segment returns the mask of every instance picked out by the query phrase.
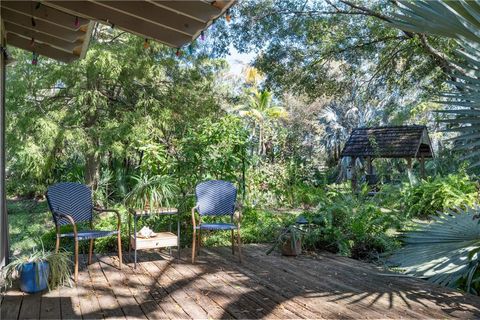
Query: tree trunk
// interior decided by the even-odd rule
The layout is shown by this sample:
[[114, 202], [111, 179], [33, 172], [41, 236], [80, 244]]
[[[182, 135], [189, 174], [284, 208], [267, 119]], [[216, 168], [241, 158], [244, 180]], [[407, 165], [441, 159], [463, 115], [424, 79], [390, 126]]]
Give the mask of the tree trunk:
[[100, 176], [100, 157], [97, 151], [99, 146], [98, 139], [91, 139], [91, 145], [85, 156], [86, 163], [85, 168], [85, 182], [92, 190], [96, 190]]

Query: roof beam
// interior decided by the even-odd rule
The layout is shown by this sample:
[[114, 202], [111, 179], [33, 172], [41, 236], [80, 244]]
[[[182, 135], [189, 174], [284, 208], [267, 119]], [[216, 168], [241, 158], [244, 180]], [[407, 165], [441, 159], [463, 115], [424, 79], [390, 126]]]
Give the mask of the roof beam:
[[34, 39], [35, 43], [41, 42], [42, 43], [46, 43], [57, 48], [68, 52], [72, 52], [75, 48], [82, 45], [82, 41], [78, 40], [75, 42], [71, 42], [55, 37], [51, 36], [47, 34], [38, 32], [34, 30], [26, 28], [22, 26], [10, 23], [11, 22], [5, 22], [5, 27], [8, 33], [13, 33], [28, 39]]
[[160, 26], [154, 24], [143, 19], [121, 13], [93, 2], [85, 1], [43, 1], [44, 4], [57, 9], [73, 14], [77, 14], [87, 19], [96, 20], [112, 24], [119, 28], [132, 33], [157, 40], [158, 41], [174, 47], [179, 47], [192, 39], [191, 37], [179, 32]]
[[[31, 1], [6, 1], [2, 0], [0, 3], [2, 9], [5, 8], [27, 16], [31, 19], [33, 17], [36, 19], [46, 21], [50, 23], [55, 24], [70, 30], [75, 31], [79, 29], [79, 26], [88, 24], [90, 22], [86, 19], [80, 18], [43, 5], [40, 5], [40, 7], [36, 8], [37, 2]], [[76, 27], [76, 19], [78, 19], [78, 24]]]
[[59, 38], [72, 42], [83, 39], [86, 34], [82, 27], [80, 30], [74, 31], [51, 23], [44, 20], [35, 20], [35, 26], [32, 26], [31, 17], [25, 15], [11, 10], [6, 8], [2, 8], [1, 12], [2, 18], [5, 22], [9, 22], [13, 24], [19, 25], [29, 29], [34, 29], [35, 31], [40, 32]]
[[198, 29], [203, 28], [205, 24], [195, 19], [190, 18], [171, 11], [165, 8], [157, 6], [155, 4], [145, 1], [140, 4], [138, 1], [108, 1], [103, 0], [99, 1], [94, 0], [94, 2], [122, 13], [136, 17], [155, 24], [184, 34], [191, 37], [196, 33]]
[[[67, 53], [66, 51], [60, 50], [46, 44], [41, 43], [37, 43], [33, 49], [34, 52], [41, 55], [57, 60], [65, 62], [70, 62], [74, 60], [79, 58], [79, 55], [71, 53]], [[30, 44], [30, 40], [17, 35], [12, 33], [7, 33], [7, 40], [8, 44], [28, 51], [32, 51], [32, 48]]]
[[202, 1], [171, 1], [155, 0], [151, 0], [151, 2], [156, 4], [157, 6], [165, 8], [169, 10], [190, 18], [195, 19], [203, 23], [207, 23], [211, 19], [221, 14], [221, 9], [218, 8], [209, 3]]

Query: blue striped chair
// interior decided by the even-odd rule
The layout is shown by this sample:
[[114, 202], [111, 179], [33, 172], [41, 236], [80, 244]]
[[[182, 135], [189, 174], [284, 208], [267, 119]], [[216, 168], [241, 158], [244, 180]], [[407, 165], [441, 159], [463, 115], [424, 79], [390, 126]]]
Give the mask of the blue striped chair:
[[[232, 254], [235, 254], [235, 242], [234, 231], [237, 230], [237, 245], [240, 262], [242, 261], [241, 248], [240, 225], [240, 214], [237, 222], [234, 221], [234, 214], [236, 210], [236, 203], [237, 191], [234, 185], [230, 182], [219, 180], [211, 180], [200, 183], [196, 187], [196, 206], [192, 208], [193, 239], [192, 240], [192, 263], [195, 263], [195, 259], [198, 252], [198, 248], [201, 244], [201, 230], [208, 230], [210, 231], [215, 230], [231, 231]], [[203, 223], [201, 218], [205, 216], [230, 216], [230, 223]], [[199, 217], [197, 223], [196, 212]]]
[[[121, 218], [119, 212], [115, 210], [95, 208], [93, 205], [91, 190], [85, 185], [79, 183], [67, 182], [63, 182], [48, 187], [47, 194], [47, 200], [49, 208], [52, 213], [53, 218], [56, 228], [56, 252], [58, 252], [60, 244], [60, 239], [64, 237], [74, 238], [75, 264], [74, 279], [77, 283], [78, 273], [78, 241], [83, 240], [90, 240], [88, 264], [91, 264], [94, 243], [94, 239], [115, 235], [117, 236], [118, 253], [119, 261], [119, 268], [122, 269], [121, 232], [120, 234], [121, 222]], [[93, 229], [93, 211], [100, 212], [114, 212], [117, 216], [117, 229], [112, 231], [96, 230]], [[90, 222], [90, 230], [77, 230], [76, 224], [80, 222]], [[70, 224], [73, 226], [73, 233], [60, 233], [60, 226]]]

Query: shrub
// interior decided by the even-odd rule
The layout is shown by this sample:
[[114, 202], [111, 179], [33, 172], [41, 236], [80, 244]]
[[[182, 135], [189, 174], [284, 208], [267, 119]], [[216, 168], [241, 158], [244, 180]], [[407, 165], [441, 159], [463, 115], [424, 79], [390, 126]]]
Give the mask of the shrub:
[[395, 230], [401, 228], [404, 222], [404, 217], [398, 211], [380, 207], [378, 199], [354, 194], [345, 190], [337, 189], [329, 192], [326, 202], [320, 203], [316, 212], [309, 215], [309, 220], [317, 226], [305, 236], [305, 245], [312, 249], [324, 249], [347, 256], [360, 259], [372, 259], [378, 257], [380, 253], [386, 252], [398, 247], [398, 241], [395, 235]]
[[471, 206], [478, 200], [478, 189], [476, 183], [470, 180], [469, 176], [463, 173], [451, 174], [444, 177], [436, 177], [436, 179], [424, 181], [419, 184], [404, 189], [404, 205], [406, 213], [408, 217], [427, 217], [434, 214], [458, 207], [463, 208], [467, 206]]

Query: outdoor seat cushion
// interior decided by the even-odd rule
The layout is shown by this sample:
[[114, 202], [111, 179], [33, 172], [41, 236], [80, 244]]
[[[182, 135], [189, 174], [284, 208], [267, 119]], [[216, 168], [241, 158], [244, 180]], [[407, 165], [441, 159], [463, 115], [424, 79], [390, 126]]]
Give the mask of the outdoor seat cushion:
[[196, 229], [209, 230], [233, 230], [237, 229], [237, 226], [233, 224], [229, 223], [203, 223], [198, 226], [196, 226]]
[[[112, 235], [116, 235], [119, 231], [113, 231], [93, 230], [81, 230], [83, 231], [78, 231], [78, 239], [81, 240], [95, 239]], [[74, 233], [72, 232], [73, 233], [68, 233], [62, 234], [59, 236], [64, 237], [74, 237]]]

